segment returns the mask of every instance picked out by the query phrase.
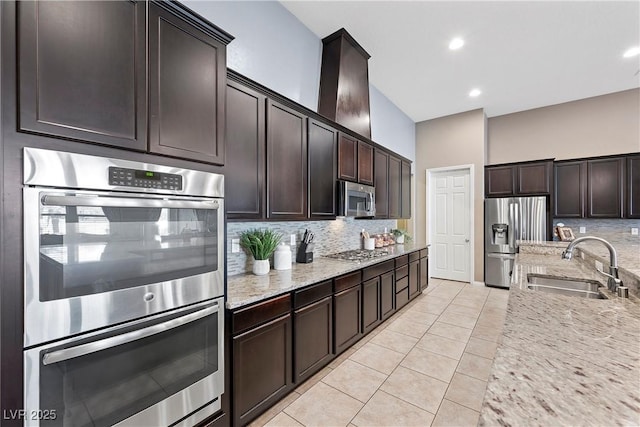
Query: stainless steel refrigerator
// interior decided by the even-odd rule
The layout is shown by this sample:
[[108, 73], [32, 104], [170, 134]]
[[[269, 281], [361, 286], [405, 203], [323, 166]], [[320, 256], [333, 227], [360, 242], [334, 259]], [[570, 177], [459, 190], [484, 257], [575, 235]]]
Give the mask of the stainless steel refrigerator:
[[490, 286], [509, 288], [515, 256], [518, 250], [517, 240], [545, 241], [547, 236], [547, 213], [545, 197], [513, 197], [507, 198], [485, 199], [485, 285]]

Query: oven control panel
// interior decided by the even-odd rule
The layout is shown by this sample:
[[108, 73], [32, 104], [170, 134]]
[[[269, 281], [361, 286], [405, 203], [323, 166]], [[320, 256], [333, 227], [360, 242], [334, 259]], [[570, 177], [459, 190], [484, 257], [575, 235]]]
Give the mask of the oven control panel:
[[109, 185], [158, 189], [175, 190], [181, 191], [183, 187], [182, 177], [181, 175], [158, 172], [116, 167], [109, 167]]

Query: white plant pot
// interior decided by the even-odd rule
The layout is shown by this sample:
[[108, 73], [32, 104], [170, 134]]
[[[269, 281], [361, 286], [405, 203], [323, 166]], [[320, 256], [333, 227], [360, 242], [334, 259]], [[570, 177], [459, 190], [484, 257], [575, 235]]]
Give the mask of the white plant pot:
[[395, 241], [396, 241], [397, 244], [404, 244], [405, 240], [405, 236], [403, 235], [399, 235], [401, 236], [397, 236]]
[[258, 275], [265, 275], [269, 273], [270, 269], [270, 264], [269, 260], [254, 260], [253, 267], [252, 272], [253, 270], [253, 274]]

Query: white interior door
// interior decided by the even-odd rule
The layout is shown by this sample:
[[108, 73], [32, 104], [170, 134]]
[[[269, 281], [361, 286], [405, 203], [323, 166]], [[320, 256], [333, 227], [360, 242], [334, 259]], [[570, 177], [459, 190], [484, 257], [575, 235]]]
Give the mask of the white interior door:
[[433, 204], [431, 208], [431, 248], [430, 255], [434, 257], [431, 263], [433, 277], [459, 281], [470, 281], [470, 224], [471, 212], [469, 188], [469, 169], [434, 172], [430, 179], [431, 200]]

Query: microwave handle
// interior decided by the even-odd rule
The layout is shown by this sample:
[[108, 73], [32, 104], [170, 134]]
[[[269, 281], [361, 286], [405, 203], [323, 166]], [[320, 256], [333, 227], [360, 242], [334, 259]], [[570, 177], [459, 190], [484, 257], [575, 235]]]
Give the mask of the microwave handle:
[[96, 341], [68, 348], [47, 353], [43, 357], [42, 365], [48, 365], [93, 353], [151, 336], [189, 323], [195, 321], [219, 311], [219, 305], [217, 302], [206, 308], [172, 320], [137, 330]]
[[207, 201], [193, 201], [187, 200], [148, 198], [122, 197], [82, 196], [68, 196], [46, 195], [41, 198], [42, 204], [46, 206], [50, 205], [55, 206], [86, 206], [109, 207], [119, 207], [130, 208], [137, 207], [160, 208], [172, 208], [199, 209], [214, 210], [219, 208], [219, 203], [217, 200]]

